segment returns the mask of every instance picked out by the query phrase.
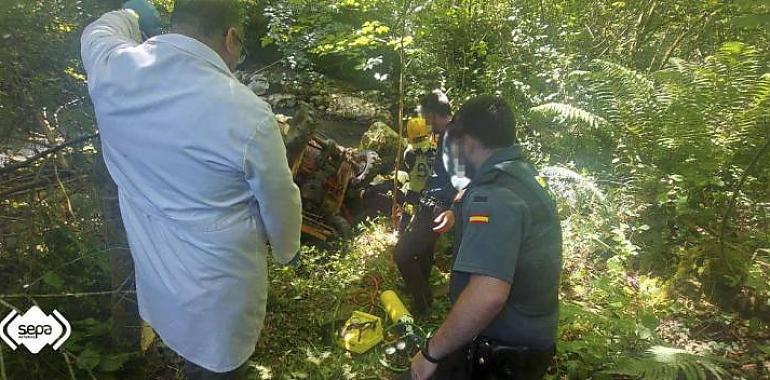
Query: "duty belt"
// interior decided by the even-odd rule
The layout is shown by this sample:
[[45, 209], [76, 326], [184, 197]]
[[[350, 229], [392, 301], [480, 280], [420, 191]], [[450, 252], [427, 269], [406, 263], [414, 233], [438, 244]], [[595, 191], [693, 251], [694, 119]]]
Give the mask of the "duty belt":
[[468, 351], [470, 378], [489, 379], [516, 379], [519, 374], [533, 367], [547, 365], [552, 359], [555, 354], [555, 345], [542, 351], [523, 346], [508, 346], [485, 337], [477, 337]]

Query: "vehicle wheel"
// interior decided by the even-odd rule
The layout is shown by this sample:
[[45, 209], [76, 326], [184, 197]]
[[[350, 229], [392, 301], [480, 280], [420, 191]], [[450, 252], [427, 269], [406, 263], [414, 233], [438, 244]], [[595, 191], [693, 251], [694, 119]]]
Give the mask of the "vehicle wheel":
[[354, 173], [355, 177], [351, 180], [354, 186], [366, 186], [380, 173], [381, 159], [375, 151], [368, 151], [368, 150], [360, 153], [364, 163], [363, 167], [358, 173]]

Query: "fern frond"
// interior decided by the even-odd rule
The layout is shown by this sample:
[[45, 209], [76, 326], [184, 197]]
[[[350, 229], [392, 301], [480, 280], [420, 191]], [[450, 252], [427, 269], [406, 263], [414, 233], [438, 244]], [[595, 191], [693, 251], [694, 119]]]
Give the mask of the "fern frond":
[[567, 79], [571, 81], [580, 81], [588, 79], [592, 79], [591, 78], [593, 74], [591, 71], [579, 70], [574, 70], [567, 75]]
[[669, 67], [681, 73], [689, 74], [691, 71], [691, 64], [688, 62], [682, 59], [678, 58], [673, 58], [669, 60]]
[[559, 197], [571, 203], [580, 197], [585, 198], [594, 198], [601, 202], [606, 201], [606, 196], [602, 190], [598, 187], [594, 179], [580, 174], [569, 168], [562, 166], [546, 166], [540, 169], [540, 176], [544, 178], [548, 181], [550, 189]]
[[738, 135], [741, 137], [749, 137], [763, 135], [755, 129], [762, 127], [762, 123], [770, 119], [770, 73], [766, 73], [756, 81], [754, 87], [750, 92], [750, 99], [746, 99], [747, 103], [744, 110], [736, 115], [736, 124], [738, 128]]
[[530, 112], [548, 117], [556, 117], [565, 122], [577, 122], [585, 124], [593, 128], [608, 124], [605, 119], [595, 114], [568, 104], [560, 103], [549, 103], [531, 108]]
[[766, 107], [770, 101], [770, 73], [765, 73], [759, 80], [756, 85], [753, 96], [754, 96], [752, 108]]
[[711, 378], [719, 380], [728, 379], [730, 375], [720, 364], [725, 362], [725, 360], [694, 354], [682, 349], [660, 346], [654, 346], [648, 350], [646, 354], [639, 358], [629, 358], [622, 361], [613, 369], [601, 371], [606, 374], [636, 377], [645, 380], [676, 380], [680, 378], [688, 380], [707, 380]]
[[591, 63], [598, 69], [595, 73], [596, 82], [593, 86], [596, 92], [606, 92], [611, 93], [615, 100], [613, 106], [618, 112], [618, 116], [627, 122], [626, 124], [631, 132], [637, 135], [641, 135], [655, 127], [657, 118], [656, 112], [662, 108], [656, 101], [656, 84], [652, 78], [636, 70], [612, 62], [601, 60], [595, 60]]
[[619, 64], [608, 61], [600, 60], [594, 60], [593, 63], [600, 68], [603, 73], [608, 77], [608, 79], [617, 84], [623, 84], [629, 93], [648, 94], [653, 92], [655, 87], [654, 82], [641, 73], [632, 69]]

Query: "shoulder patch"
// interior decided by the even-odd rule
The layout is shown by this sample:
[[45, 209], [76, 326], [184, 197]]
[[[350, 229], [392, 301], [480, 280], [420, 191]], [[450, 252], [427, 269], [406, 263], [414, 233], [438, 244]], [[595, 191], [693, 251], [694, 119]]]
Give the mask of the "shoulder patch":
[[489, 222], [489, 215], [487, 214], [471, 214], [469, 217], [469, 223], [474, 224], [488, 224]]

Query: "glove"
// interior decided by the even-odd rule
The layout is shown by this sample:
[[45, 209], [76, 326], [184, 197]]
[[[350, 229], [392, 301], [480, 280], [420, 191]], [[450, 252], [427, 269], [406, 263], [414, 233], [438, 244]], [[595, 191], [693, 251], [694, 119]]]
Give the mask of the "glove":
[[160, 15], [156, 8], [146, 0], [131, 0], [124, 3], [123, 8], [132, 10], [138, 14], [140, 28], [146, 37], [152, 37], [161, 33], [161, 24]]

